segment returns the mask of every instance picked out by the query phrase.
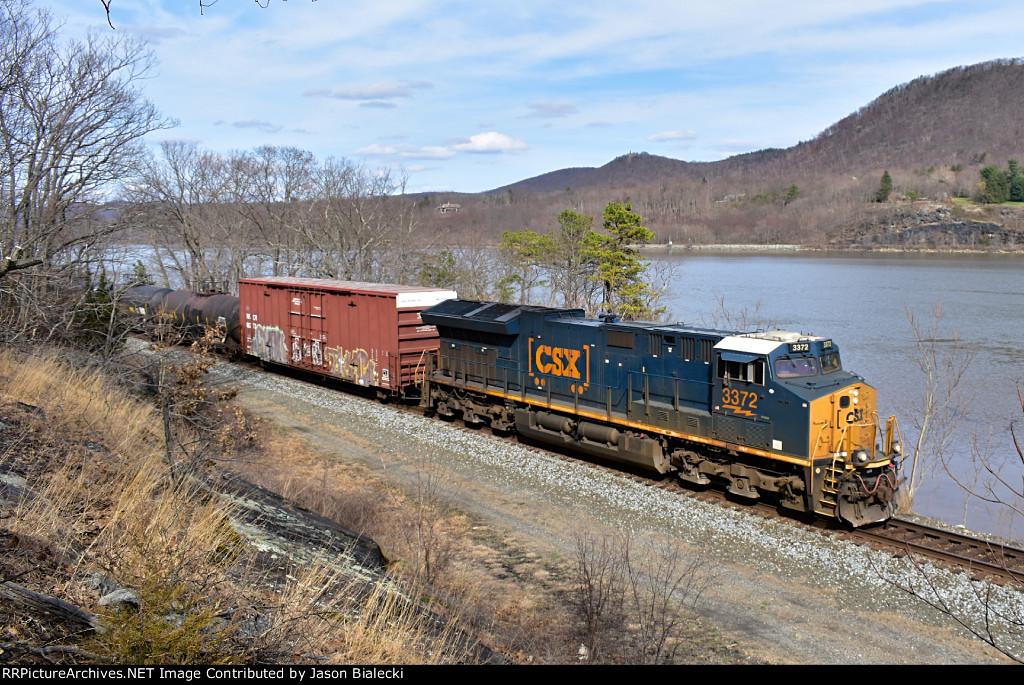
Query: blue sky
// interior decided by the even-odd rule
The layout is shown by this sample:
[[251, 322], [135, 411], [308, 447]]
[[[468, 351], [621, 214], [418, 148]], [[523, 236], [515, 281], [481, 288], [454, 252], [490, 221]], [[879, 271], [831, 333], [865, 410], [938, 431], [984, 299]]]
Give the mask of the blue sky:
[[[181, 125], [150, 137], [154, 145], [167, 138], [191, 139], [216, 152], [249, 149], [264, 144], [301, 147], [321, 157], [344, 157], [372, 168], [405, 169], [409, 191], [482, 191], [561, 168], [600, 165], [632, 150], [692, 161], [708, 161], [767, 147], [787, 147], [810, 138], [895, 85], [956, 66], [1024, 55], [1024, 4], [1017, 0], [961, 1], [885, 0], [791, 0], [787, 2], [622, 0], [473, 2], [458, 0], [260, 0], [220, 0], [200, 13], [199, 0], [111, 0], [111, 18], [118, 34], [129, 33], [148, 40], [160, 64], [158, 73], [142, 86], [147, 97]], [[110, 32], [100, 0], [36, 0], [37, 4], [66, 19], [66, 33]]]

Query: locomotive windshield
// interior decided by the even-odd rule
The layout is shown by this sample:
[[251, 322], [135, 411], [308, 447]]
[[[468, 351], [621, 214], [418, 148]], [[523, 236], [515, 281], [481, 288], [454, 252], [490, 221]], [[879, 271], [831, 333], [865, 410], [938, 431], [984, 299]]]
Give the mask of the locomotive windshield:
[[776, 378], [790, 378], [816, 376], [820, 367], [821, 374], [828, 374], [840, 369], [841, 365], [838, 352], [833, 351], [821, 355], [820, 359], [812, 356], [800, 357], [779, 357], [774, 362], [774, 370]]
[[817, 374], [818, 366], [816, 357], [800, 357], [796, 358], [782, 357], [775, 360], [774, 365], [775, 376], [779, 378], [787, 378], [813, 376]]
[[820, 360], [821, 364], [821, 370], [823, 374], [827, 374], [839, 370], [841, 366], [840, 360], [838, 352], [830, 352], [822, 355]]

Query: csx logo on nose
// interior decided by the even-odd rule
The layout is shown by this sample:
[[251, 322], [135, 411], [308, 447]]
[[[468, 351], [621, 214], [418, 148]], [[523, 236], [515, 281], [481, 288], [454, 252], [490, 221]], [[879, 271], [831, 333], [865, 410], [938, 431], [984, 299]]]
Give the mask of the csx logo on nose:
[[535, 355], [535, 361], [538, 372], [550, 374], [561, 377], [569, 377], [580, 380], [581, 376], [577, 364], [582, 352], [573, 349], [553, 347], [546, 345], [542, 345], [537, 348]]

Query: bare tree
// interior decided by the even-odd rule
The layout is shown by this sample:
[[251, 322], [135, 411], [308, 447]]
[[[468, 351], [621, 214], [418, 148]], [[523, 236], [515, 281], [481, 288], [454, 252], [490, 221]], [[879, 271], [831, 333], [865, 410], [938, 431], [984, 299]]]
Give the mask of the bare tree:
[[683, 622], [696, 612], [705, 593], [715, 580], [715, 567], [706, 549], [686, 550], [678, 541], [670, 540], [657, 541], [645, 539], [638, 545], [625, 544], [629, 615], [637, 625], [634, 653], [634, 660], [646, 664], [673, 663], [683, 642], [679, 637]]
[[[108, 24], [111, 29], [115, 29], [110, 15], [112, 0], [99, 0], [104, 10]], [[204, 10], [217, 4], [220, 0], [198, 0], [198, 5], [200, 10], [200, 14], [204, 15]], [[269, 6], [271, 0], [253, 0], [257, 5], [264, 9]], [[310, 0], [315, 3], [318, 0]]]
[[[430, 460], [425, 454], [413, 465], [416, 480], [403, 493], [389, 484], [387, 494], [397, 506], [393, 520], [388, 523], [388, 535], [398, 541], [401, 554], [405, 556], [412, 576], [429, 588], [442, 581], [456, 555], [458, 542], [448, 529], [448, 523], [454, 512], [454, 505], [458, 492], [458, 485], [450, 472]], [[387, 464], [382, 456], [381, 463], [387, 479]]]
[[574, 602], [581, 620], [583, 641], [580, 657], [592, 663], [601, 663], [612, 649], [617, 635], [621, 633], [625, 622], [625, 600], [626, 588], [624, 568], [625, 562], [618, 542], [610, 536], [597, 536], [589, 531], [579, 531], [574, 534], [575, 543], [574, 586]]
[[[895, 578], [883, 573], [886, 580], [910, 595], [922, 601], [954, 621], [977, 638], [1018, 663], [1024, 663], [1024, 613], [1019, 598], [1024, 586], [1019, 580], [1011, 580], [1001, 587], [989, 582], [963, 580], [958, 588], [949, 588], [947, 580], [909, 554], [905, 558], [912, 572]], [[1017, 421], [1011, 421], [1010, 428], [1015, 453], [1010, 460], [1000, 463], [992, 459], [989, 450], [974, 450], [978, 469], [988, 475], [987, 479], [970, 484], [947, 468], [950, 475], [966, 493], [1005, 511], [1008, 517], [1008, 526], [1011, 531], [1024, 517], [1024, 444], [1021, 440]], [[1018, 385], [1017, 391], [1022, 413], [1024, 416], [1024, 394]], [[993, 552], [999, 553], [1001, 547], [994, 541], [991, 545]]]
[[917, 431], [917, 438], [900, 467], [905, 480], [901, 485], [902, 500], [901, 508], [909, 510], [912, 506], [914, 497], [922, 482], [945, 458], [960, 420], [971, 399], [964, 394], [962, 384], [974, 355], [973, 351], [965, 347], [959, 333], [946, 334], [941, 326], [943, 315], [941, 305], [936, 303], [931, 316], [924, 320], [907, 307], [907, 316], [913, 336], [911, 358], [922, 374], [924, 385], [919, 400], [911, 403], [911, 420]]
[[581, 658], [591, 662], [623, 661], [646, 664], [673, 663], [683, 642], [682, 635], [685, 620], [695, 614], [706, 591], [713, 583], [716, 575], [715, 566], [707, 551], [702, 549], [690, 550], [677, 541], [637, 538], [627, 531], [612, 535], [598, 535], [588, 530], [575, 532], [574, 602], [581, 620], [583, 644], [580, 653]]
[[14, 258], [7, 271], [35, 261], [51, 271], [79, 266], [116, 226], [98, 216], [99, 201], [137, 165], [142, 153], [142, 136], [170, 125], [140, 93], [137, 84], [151, 73], [155, 61], [145, 45], [129, 37], [100, 39], [91, 35], [83, 42], [59, 42], [48, 14], [33, 11], [27, 0], [2, 0], [3, 63], [0, 67], [0, 138], [3, 144], [0, 185], [3, 197], [0, 254]]
[[[165, 141], [161, 147], [162, 158], [149, 158], [129, 194], [136, 224], [147, 233], [157, 255], [165, 284], [200, 290], [212, 285], [234, 284], [243, 273], [245, 261], [252, 251], [252, 245], [234, 210], [240, 190], [232, 159], [200, 149], [193, 141]], [[168, 263], [173, 273], [167, 273]]]
[[[1006, 523], [1024, 520], [1024, 436], [1020, 431], [1018, 420], [1010, 422], [1009, 428], [1015, 452], [1006, 459], [999, 459], [993, 454], [990, 444], [983, 448], [976, 441], [971, 447], [976, 478], [971, 483], [955, 473], [948, 464], [943, 463], [950, 476], [969, 497], [973, 497], [1004, 510], [1011, 521]], [[1016, 390], [1022, 413], [1024, 417], [1024, 393], [1018, 383]]]
[[701, 325], [722, 329], [732, 329], [741, 331], [766, 330], [776, 325], [774, 321], [765, 317], [761, 311], [763, 303], [760, 299], [752, 307], [746, 306], [739, 309], [733, 309], [726, 306], [725, 295], [718, 295], [710, 312], [706, 315], [702, 315], [700, 321]]
[[260, 237], [268, 253], [272, 275], [296, 275], [300, 271], [299, 246], [303, 218], [307, 213], [302, 210], [312, 200], [314, 187], [313, 181], [316, 170], [316, 162], [312, 153], [293, 147], [260, 146], [250, 153], [237, 155], [236, 171], [240, 177], [237, 183], [245, 187], [245, 197], [240, 197], [236, 205], [255, 229], [255, 235]]
[[140, 93], [139, 82], [150, 75], [155, 62], [145, 45], [129, 37], [101, 39], [91, 35], [85, 41], [66, 41], [59, 38], [59, 23], [26, 0], [0, 0], [0, 255], [0, 337], [8, 341], [64, 339], [82, 318], [83, 285], [95, 287], [105, 268], [105, 254], [123, 226], [107, 217], [106, 199], [142, 157], [142, 136], [170, 125]]
[[330, 158], [319, 166], [314, 180], [315, 192], [303, 236], [308, 252], [311, 275], [360, 281], [385, 281], [408, 282], [412, 277], [412, 236], [415, 230], [414, 203], [404, 198], [405, 179], [386, 169], [374, 171], [356, 166], [344, 159]]

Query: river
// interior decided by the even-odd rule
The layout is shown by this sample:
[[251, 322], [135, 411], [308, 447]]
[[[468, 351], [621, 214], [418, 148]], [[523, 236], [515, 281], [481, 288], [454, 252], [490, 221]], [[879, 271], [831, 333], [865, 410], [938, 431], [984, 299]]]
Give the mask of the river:
[[[844, 367], [859, 374], [879, 390], [881, 415], [898, 414], [907, 446], [916, 440], [916, 405], [923, 393], [926, 378], [913, 361], [914, 335], [908, 320], [908, 310], [928, 327], [938, 306], [943, 311], [936, 343], [940, 352], [949, 352], [959, 337], [962, 352], [974, 355], [960, 385], [964, 395], [962, 412], [946, 454], [951, 473], [963, 482], [980, 487], [993, 478], [979, 468], [976, 452], [986, 453], [990, 462], [1005, 465], [1005, 473], [1020, 490], [1022, 467], [1013, 445], [1008, 425], [1016, 419], [1024, 442], [1024, 415], [1017, 397], [1017, 386], [1024, 376], [1024, 258], [1015, 255], [969, 254], [757, 253], [688, 253], [652, 256], [652, 262], [670, 263], [675, 271], [663, 303], [676, 321], [709, 326], [722, 322], [720, 311], [753, 313], [774, 327], [830, 337], [840, 346]], [[1011, 521], [1007, 507], [992, 506], [965, 494], [939, 462], [918, 491], [913, 508], [920, 513], [951, 523], [1019, 539], [1024, 538], [1024, 516]]]

